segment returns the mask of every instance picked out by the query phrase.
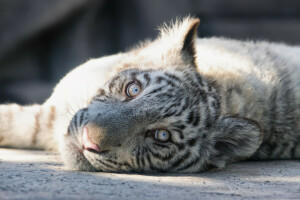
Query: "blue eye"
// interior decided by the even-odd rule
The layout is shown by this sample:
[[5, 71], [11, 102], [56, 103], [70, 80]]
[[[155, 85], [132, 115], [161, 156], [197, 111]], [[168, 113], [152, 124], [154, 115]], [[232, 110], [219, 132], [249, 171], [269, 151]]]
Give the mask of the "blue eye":
[[141, 91], [141, 87], [138, 83], [132, 82], [134, 83], [129, 83], [126, 88], [126, 95], [129, 97], [134, 97], [138, 95]]
[[169, 131], [162, 129], [157, 129], [155, 132], [155, 139], [161, 142], [165, 142], [169, 140], [170, 135]]

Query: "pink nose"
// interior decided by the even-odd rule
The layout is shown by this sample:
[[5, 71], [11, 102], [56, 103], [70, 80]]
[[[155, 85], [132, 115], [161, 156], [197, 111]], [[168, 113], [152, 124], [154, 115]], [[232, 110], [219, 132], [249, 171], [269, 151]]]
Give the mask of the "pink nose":
[[83, 136], [82, 143], [84, 150], [93, 150], [97, 152], [101, 152], [99, 146], [95, 144], [89, 139], [88, 133], [88, 129], [89, 128], [85, 127], [83, 129]]

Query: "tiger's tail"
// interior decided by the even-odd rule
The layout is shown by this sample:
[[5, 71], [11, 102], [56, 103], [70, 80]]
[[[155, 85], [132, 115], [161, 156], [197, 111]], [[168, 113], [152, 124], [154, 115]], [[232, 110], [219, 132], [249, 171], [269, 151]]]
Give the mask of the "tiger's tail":
[[56, 143], [54, 133], [54, 123], [56, 116], [56, 111], [55, 106], [47, 106], [37, 105], [23, 106], [15, 104], [7, 104], [5, 105], [0, 105], [0, 147], [22, 148], [31, 149], [39, 149], [56, 150]]

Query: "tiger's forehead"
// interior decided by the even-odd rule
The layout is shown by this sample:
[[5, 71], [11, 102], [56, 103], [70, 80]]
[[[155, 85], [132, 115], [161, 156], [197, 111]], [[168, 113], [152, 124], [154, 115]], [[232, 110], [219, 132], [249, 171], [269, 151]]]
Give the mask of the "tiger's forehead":
[[168, 69], [148, 69], [142, 70], [137, 68], [133, 68], [131, 69], [126, 69], [116, 73], [112, 74], [110, 78], [108, 79], [106, 83], [108, 84], [124, 82], [129, 81], [138, 81], [145, 82], [146, 86], [149, 86], [151, 82], [152, 83], [160, 83], [164, 81], [166, 81], [169, 85], [173, 86], [179, 84], [180, 84], [187, 86], [189, 82], [183, 82], [184, 80], [188, 80], [192, 78], [195, 74], [193, 72], [189, 71], [184, 71]]

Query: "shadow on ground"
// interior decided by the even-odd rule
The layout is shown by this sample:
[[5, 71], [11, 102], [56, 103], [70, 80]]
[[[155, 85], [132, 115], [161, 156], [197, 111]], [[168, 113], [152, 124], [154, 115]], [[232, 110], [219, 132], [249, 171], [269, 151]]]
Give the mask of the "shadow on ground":
[[183, 175], [173, 174], [144, 175], [138, 174], [95, 173], [72, 171], [66, 169], [61, 163], [58, 154], [48, 152], [6, 149], [0, 149], [0, 199], [129, 199], [133, 200], [138, 199], [246, 199], [300, 199], [300, 161], [276, 161], [254, 162], [241, 162], [228, 166], [225, 170], [195, 174], [187, 174]]

